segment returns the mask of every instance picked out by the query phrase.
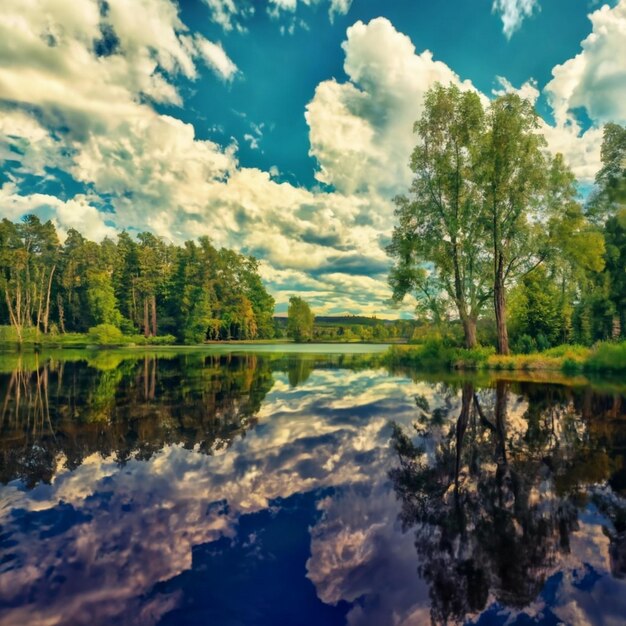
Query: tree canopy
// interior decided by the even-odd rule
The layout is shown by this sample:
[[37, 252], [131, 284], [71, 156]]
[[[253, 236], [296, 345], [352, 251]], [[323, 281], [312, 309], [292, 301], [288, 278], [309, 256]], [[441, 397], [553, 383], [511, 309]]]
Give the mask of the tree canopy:
[[[624, 302], [605, 295], [620, 284], [621, 277], [613, 276], [608, 283], [603, 270], [622, 264], [619, 218], [626, 172], [626, 132], [617, 125], [607, 125], [602, 152], [603, 166], [597, 177], [598, 188], [593, 205], [611, 208], [604, 233], [595, 216], [602, 212], [580, 204], [576, 181], [561, 155], [548, 154], [539, 127], [538, 117], [532, 105], [515, 94], [502, 95], [484, 106], [477, 94], [436, 84], [425, 96], [423, 113], [414, 128], [418, 140], [409, 164], [415, 176], [407, 194], [396, 197], [396, 223], [388, 252], [395, 262], [388, 278], [395, 301], [401, 301], [409, 292], [418, 299], [418, 312], [439, 325], [452, 315], [462, 324], [466, 348], [477, 345], [477, 319], [485, 314], [494, 321], [494, 339], [500, 354], [509, 353], [509, 321], [517, 315], [515, 341], [527, 336], [538, 316], [551, 309], [540, 325], [549, 344], [581, 337], [584, 333], [576, 331], [586, 295], [597, 291], [595, 298], [606, 301], [604, 316], [611, 318]], [[603, 331], [587, 333], [586, 343], [606, 332], [607, 321]], [[507, 308], [510, 291], [515, 294], [513, 315]], [[618, 243], [615, 248], [604, 247], [609, 236]], [[491, 299], [491, 314], [486, 305]]]
[[260, 278], [256, 259], [225, 248], [217, 249], [206, 236], [178, 247], [146, 231], [134, 238], [125, 232], [119, 234], [116, 241], [106, 238], [100, 244], [90, 241], [77, 231], [70, 228], [62, 244], [51, 221], [43, 222], [31, 214], [17, 224], [5, 219], [0, 223], [0, 324], [12, 324], [21, 342], [24, 329], [35, 329], [35, 333], [82, 332], [101, 324], [111, 325], [128, 334], [140, 333], [148, 337], [169, 333], [186, 344], [208, 340], [269, 338], [273, 336], [274, 299], [266, 290]]
[[313, 336], [314, 316], [307, 302], [298, 296], [292, 296], [289, 302], [287, 331], [289, 336], [293, 338], [296, 342], [310, 341]]

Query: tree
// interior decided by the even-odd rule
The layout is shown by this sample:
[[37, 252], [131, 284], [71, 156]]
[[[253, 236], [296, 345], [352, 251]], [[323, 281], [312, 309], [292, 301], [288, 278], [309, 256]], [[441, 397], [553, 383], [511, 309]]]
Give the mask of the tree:
[[491, 251], [494, 309], [496, 323], [498, 352], [502, 354], [509, 354], [509, 344], [506, 315], [506, 288], [513, 278], [524, 274], [542, 261], [541, 240], [544, 230], [541, 224], [542, 202], [546, 186], [546, 162], [541, 150], [546, 142], [537, 131], [538, 127], [537, 115], [532, 105], [515, 94], [508, 94], [498, 98], [491, 103], [487, 112], [485, 133], [482, 138], [480, 175], [479, 182], [482, 190], [484, 222], [491, 246]]
[[292, 296], [289, 302], [287, 331], [289, 336], [297, 342], [311, 341], [313, 334], [314, 316], [308, 304], [301, 298], [297, 296]]
[[410, 196], [395, 197], [397, 221], [388, 253], [396, 260], [389, 278], [394, 300], [400, 301], [411, 291], [420, 304], [431, 312], [436, 322], [441, 322], [449, 300], [456, 309], [464, 328], [465, 344], [469, 349], [476, 346], [476, 320], [491, 294], [487, 261], [482, 244], [485, 234], [480, 212], [481, 199], [474, 179], [479, 155], [477, 151], [484, 128], [484, 113], [478, 95], [472, 92], [461, 92], [456, 86], [444, 87], [438, 84], [425, 95], [423, 116], [413, 126], [419, 141], [412, 154], [410, 165], [415, 177], [410, 188]]
[[101, 324], [113, 325], [129, 335], [141, 329], [146, 336], [156, 336], [159, 330], [176, 334], [180, 340], [191, 343], [214, 339], [272, 337], [275, 331], [273, 320], [274, 300], [262, 283], [257, 259], [224, 248], [217, 250], [206, 236], [196, 242], [188, 241], [181, 247], [169, 244], [150, 233], [140, 233], [137, 241], [125, 232], [119, 234], [117, 242], [107, 238], [100, 243], [89, 241], [75, 229], [69, 229], [64, 244], [60, 246], [54, 226], [51, 222], [42, 223], [37, 217], [29, 216], [17, 224], [4, 219], [0, 223], [0, 323], [13, 325], [19, 342], [24, 341], [23, 329], [33, 328], [36, 333], [50, 331], [50, 321], [63, 332], [69, 331], [82, 332]]
[[608, 123], [604, 128], [601, 156], [602, 166], [596, 175], [595, 180], [597, 189], [589, 204], [591, 215], [601, 222], [614, 215], [622, 209], [626, 209], [626, 127], [613, 123]]
[[48, 332], [51, 295], [60, 246], [54, 225], [49, 221], [42, 223], [35, 215], [28, 215], [18, 224], [14, 224], [4, 218], [0, 228], [0, 242], [1, 246], [0, 261], [1, 268], [0, 283], [10, 323], [15, 329], [19, 343], [23, 338], [23, 328], [34, 326], [37, 336], [43, 327], [44, 334]]

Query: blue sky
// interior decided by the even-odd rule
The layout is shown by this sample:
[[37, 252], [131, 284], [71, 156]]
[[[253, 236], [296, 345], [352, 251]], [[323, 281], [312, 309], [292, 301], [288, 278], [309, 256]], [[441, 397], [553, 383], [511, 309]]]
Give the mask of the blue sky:
[[4, 0], [0, 9], [0, 212], [13, 220], [30, 211], [54, 220], [62, 232], [72, 226], [99, 240], [124, 228], [133, 232], [148, 229], [173, 242], [202, 235], [262, 259], [262, 274], [283, 313], [290, 295], [297, 292], [310, 300], [318, 313], [360, 313], [393, 316], [411, 314], [412, 302], [395, 311], [387, 303], [386, 273], [389, 262], [383, 250], [393, 226], [392, 196], [406, 189], [411, 177], [406, 164], [413, 142], [411, 123], [420, 115], [422, 94], [436, 81], [453, 82], [491, 98], [500, 91], [515, 90], [536, 102], [550, 150], [562, 152], [586, 189], [598, 167], [602, 125], [608, 121], [626, 122], [626, 0], [604, 4], [586, 0], [450, 0], [446, 2], [358, 0], [173, 1], [169, 0], [77, 0], [73, 2]]

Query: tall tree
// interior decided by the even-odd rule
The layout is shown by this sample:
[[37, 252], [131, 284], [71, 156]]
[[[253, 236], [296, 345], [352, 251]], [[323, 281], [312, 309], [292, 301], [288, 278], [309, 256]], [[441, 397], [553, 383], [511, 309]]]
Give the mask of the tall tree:
[[18, 224], [13, 224], [7, 220], [3, 220], [0, 235], [2, 246], [2, 254], [0, 261], [3, 269], [0, 281], [10, 322], [16, 330], [18, 341], [22, 341], [24, 327], [34, 327], [38, 335], [41, 330], [48, 332], [52, 286], [58, 260], [60, 246], [54, 225], [49, 221], [42, 223], [35, 215], [28, 215]]
[[486, 117], [486, 129], [481, 142], [481, 164], [479, 181], [482, 189], [484, 222], [490, 242], [491, 250], [494, 309], [496, 324], [498, 353], [509, 354], [509, 342], [507, 326], [506, 293], [507, 285], [514, 277], [522, 275], [540, 263], [544, 258], [539, 241], [546, 231], [541, 225], [544, 196], [547, 183], [545, 174], [546, 164], [542, 151], [545, 141], [538, 131], [537, 115], [532, 105], [515, 94], [507, 94], [496, 99], [489, 106]]
[[478, 95], [472, 92], [462, 92], [455, 86], [445, 87], [437, 85], [425, 95], [423, 115], [413, 126], [419, 140], [412, 154], [410, 165], [415, 176], [408, 195], [395, 198], [397, 221], [388, 253], [396, 260], [389, 279], [395, 300], [400, 301], [410, 291], [440, 319], [448, 303], [440, 301], [442, 295], [453, 304], [463, 325], [466, 347], [471, 348], [476, 345], [476, 321], [491, 293], [486, 257], [482, 243], [486, 234], [481, 217], [481, 198], [475, 181], [479, 147], [484, 125], [484, 112]]
[[293, 338], [296, 342], [310, 341], [312, 339], [314, 322], [314, 316], [307, 302], [300, 297], [296, 296], [292, 296], [289, 301], [287, 330], [289, 336]]

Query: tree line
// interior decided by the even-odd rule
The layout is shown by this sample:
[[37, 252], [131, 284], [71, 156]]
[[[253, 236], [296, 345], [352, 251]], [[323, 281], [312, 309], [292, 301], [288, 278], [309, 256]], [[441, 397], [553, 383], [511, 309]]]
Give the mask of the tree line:
[[626, 129], [614, 123], [605, 126], [601, 157], [603, 165], [596, 177], [596, 189], [584, 203], [579, 197], [577, 181], [561, 155], [549, 155], [534, 106], [513, 93], [496, 98], [485, 107], [476, 93], [460, 91], [457, 87], [437, 85], [425, 95], [424, 112], [414, 127], [418, 140], [409, 162], [414, 176], [408, 194], [396, 197], [396, 224], [388, 252], [395, 262], [388, 278], [396, 302], [412, 292], [418, 302], [418, 315], [440, 328], [455, 318], [462, 327], [465, 347], [474, 348], [479, 342], [477, 330], [479, 320], [488, 320], [487, 331], [481, 339], [494, 340], [500, 354], [508, 354], [511, 346], [520, 353], [568, 342], [590, 344], [597, 340], [624, 336], [626, 322]]
[[272, 337], [274, 333], [274, 299], [266, 290], [260, 278], [256, 259], [225, 248], [217, 249], [206, 236], [177, 246], [145, 231], [134, 237], [121, 231], [115, 240], [106, 237], [101, 243], [90, 241], [75, 229], [70, 229], [62, 243], [53, 223], [29, 214], [18, 223], [3, 219], [0, 225], [0, 324], [12, 325], [18, 341], [22, 342], [27, 331], [36, 336], [72, 332], [83, 332], [103, 324], [118, 329], [127, 335], [140, 334], [147, 338], [170, 334], [183, 343], [195, 343], [207, 340], [250, 339]]

